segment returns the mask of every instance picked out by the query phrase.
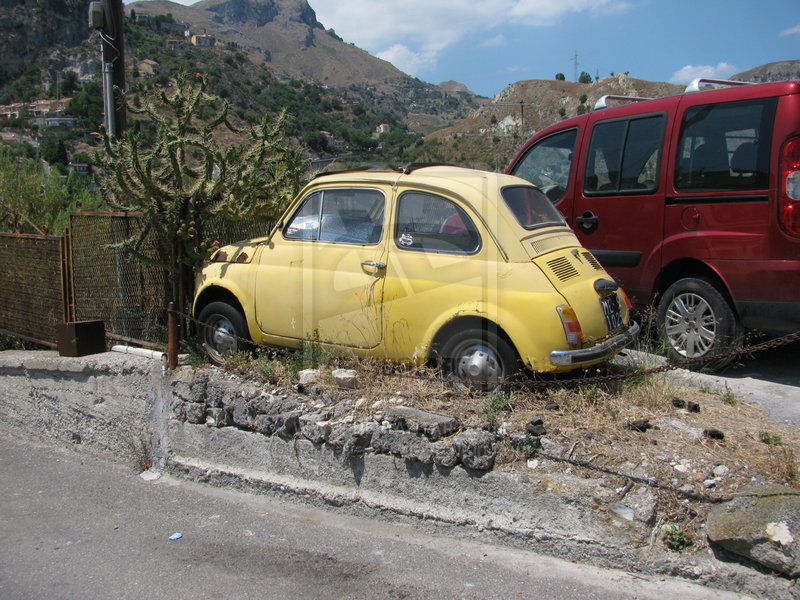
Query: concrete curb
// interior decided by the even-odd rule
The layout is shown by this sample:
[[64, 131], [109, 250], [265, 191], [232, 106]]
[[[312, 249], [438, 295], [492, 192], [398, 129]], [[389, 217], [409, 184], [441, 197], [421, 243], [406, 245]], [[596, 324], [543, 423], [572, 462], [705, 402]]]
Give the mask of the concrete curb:
[[686, 556], [659, 550], [647, 542], [652, 531], [647, 524], [618, 517], [612, 511], [592, 509], [592, 493], [599, 481], [564, 475], [555, 480], [534, 470], [473, 471], [459, 466], [448, 468], [371, 452], [347, 455], [339, 448], [297, 437], [288, 439], [233, 427], [218, 427], [175, 419], [175, 384], [193, 378], [191, 370], [163, 371], [161, 363], [126, 354], [110, 353], [80, 358], [61, 358], [54, 352], [1, 352], [0, 357], [0, 426], [38, 438], [52, 439], [142, 470], [146, 467], [198, 481], [258, 493], [280, 494], [295, 500], [334, 507], [357, 514], [416, 519], [553, 556], [591, 564], [653, 574], [678, 575], [714, 587], [780, 599], [794, 597], [788, 583], [731, 563], [719, 563], [709, 553]]

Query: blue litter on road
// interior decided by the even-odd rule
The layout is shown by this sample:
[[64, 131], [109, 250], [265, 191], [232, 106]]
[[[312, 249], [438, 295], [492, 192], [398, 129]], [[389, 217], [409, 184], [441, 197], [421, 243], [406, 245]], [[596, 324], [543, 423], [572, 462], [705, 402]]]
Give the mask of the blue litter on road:
[[177, 540], [182, 538], [184, 534], [180, 533], [175, 533], [171, 535], [170, 535], [168, 539], [171, 541]]

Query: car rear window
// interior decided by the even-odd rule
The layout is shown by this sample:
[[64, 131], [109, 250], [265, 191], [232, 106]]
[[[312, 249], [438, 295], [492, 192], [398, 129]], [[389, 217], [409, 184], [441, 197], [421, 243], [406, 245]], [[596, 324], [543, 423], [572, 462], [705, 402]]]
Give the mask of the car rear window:
[[503, 188], [501, 193], [506, 204], [522, 227], [526, 229], [532, 229], [543, 226], [564, 225], [565, 221], [559, 212], [540, 189], [530, 186], [521, 186], [511, 186]]

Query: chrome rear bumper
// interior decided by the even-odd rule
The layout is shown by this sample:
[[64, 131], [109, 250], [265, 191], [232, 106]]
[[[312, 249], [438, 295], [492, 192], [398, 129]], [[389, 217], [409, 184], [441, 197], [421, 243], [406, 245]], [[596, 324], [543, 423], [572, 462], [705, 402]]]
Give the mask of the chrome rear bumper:
[[627, 330], [613, 337], [591, 347], [577, 350], [564, 350], [554, 351], [550, 353], [550, 363], [556, 366], [577, 366], [599, 362], [609, 358], [616, 352], [629, 344], [638, 336], [640, 329], [639, 323], [634, 322]]

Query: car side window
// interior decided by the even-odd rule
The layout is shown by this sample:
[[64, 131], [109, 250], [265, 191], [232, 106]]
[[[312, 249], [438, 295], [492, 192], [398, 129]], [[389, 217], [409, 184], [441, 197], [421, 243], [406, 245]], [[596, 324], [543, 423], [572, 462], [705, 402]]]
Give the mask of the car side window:
[[481, 247], [480, 235], [472, 220], [463, 209], [450, 200], [426, 192], [405, 192], [399, 197], [395, 233], [395, 244], [402, 250], [439, 253], [466, 254], [476, 253]]
[[613, 195], [623, 193], [651, 193], [657, 191], [658, 175], [666, 118], [663, 114], [636, 118], [597, 122], [593, 128], [587, 157], [584, 180], [584, 193], [591, 195]]
[[512, 170], [512, 174], [527, 180], [540, 188], [553, 203], [557, 202], [564, 196], [569, 180], [577, 134], [575, 128], [546, 137], [528, 150], [517, 163]]
[[769, 184], [769, 155], [776, 104], [776, 97], [742, 102], [722, 103], [691, 107], [684, 114], [677, 150], [675, 177], [675, 188], [680, 191], [750, 190], [767, 188]]
[[284, 238], [292, 240], [309, 240], [313, 241], [367, 245], [377, 244], [381, 239], [385, 202], [383, 194], [379, 190], [367, 189], [343, 189], [319, 190], [309, 195], [290, 218], [283, 232]]

